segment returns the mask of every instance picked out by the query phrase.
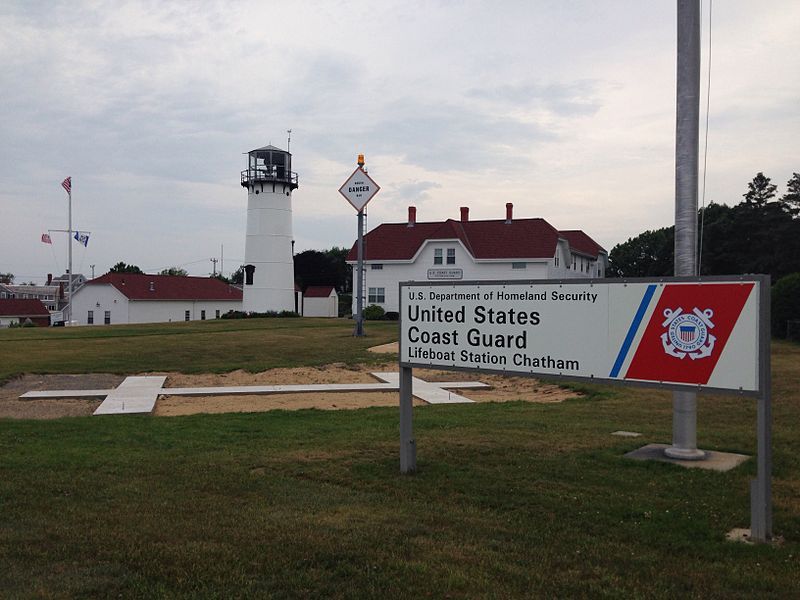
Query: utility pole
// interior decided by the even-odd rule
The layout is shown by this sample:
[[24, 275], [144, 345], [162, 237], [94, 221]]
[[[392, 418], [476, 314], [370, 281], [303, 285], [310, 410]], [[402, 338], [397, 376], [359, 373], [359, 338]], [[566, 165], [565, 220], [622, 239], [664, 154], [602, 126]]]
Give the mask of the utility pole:
[[[700, 0], [677, 0], [677, 79], [675, 189], [675, 241], [674, 252], [675, 276], [697, 276], [697, 251], [698, 173], [699, 147], [700, 70]], [[705, 453], [697, 448], [697, 397], [695, 392], [675, 391], [673, 395], [673, 423], [672, 446], [665, 450], [665, 454], [671, 458], [689, 460], [705, 459]]]
[[215, 258], [211, 258], [210, 260], [213, 264], [213, 272], [212, 276], [216, 277], [216, 265], [219, 259]]

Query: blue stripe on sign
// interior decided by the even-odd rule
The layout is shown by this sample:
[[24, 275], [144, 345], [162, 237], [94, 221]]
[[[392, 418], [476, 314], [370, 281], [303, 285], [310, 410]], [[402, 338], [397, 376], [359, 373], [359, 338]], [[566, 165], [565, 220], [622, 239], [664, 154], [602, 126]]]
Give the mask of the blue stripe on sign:
[[656, 289], [656, 285], [652, 284], [647, 287], [638, 309], [629, 329], [610, 374], [610, 377], [617, 377], [626, 358], [642, 320]]

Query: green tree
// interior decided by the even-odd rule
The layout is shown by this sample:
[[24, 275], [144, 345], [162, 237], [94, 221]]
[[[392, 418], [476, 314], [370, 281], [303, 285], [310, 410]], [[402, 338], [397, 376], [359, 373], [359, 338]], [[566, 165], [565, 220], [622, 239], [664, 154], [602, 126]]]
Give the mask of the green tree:
[[14, 278], [14, 274], [13, 274], [9, 272], [7, 273], [0, 273], [0, 283], [5, 284], [13, 284]]
[[609, 260], [608, 277], [646, 277], [671, 276], [674, 272], [674, 227], [670, 227], [645, 232], [614, 247], [609, 254]]
[[748, 191], [743, 196], [747, 205], [759, 207], [763, 206], [776, 195], [777, 186], [771, 183], [771, 178], [764, 176], [763, 172], [759, 172], [748, 185]]
[[183, 276], [183, 277], [188, 276], [188, 272], [184, 269], [179, 267], [174, 266], [163, 270], [158, 274], [160, 275]]
[[228, 282], [233, 285], [243, 285], [244, 279], [244, 265], [240, 265], [231, 275], [228, 279]]
[[800, 173], [794, 172], [791, 178], [787, 182], [787, 190], [781, 199], [787, 206], [788, 211], [793, 215], [800, 213]]
[[348, 248], [335, 246], [324, 252], [334, 264], [336, 272], [336, 288], [339, 293], [350, 293], [352, 290], [352, 267], [346, 263], [346, 258], [349, 252]]
[[125, 262], [120, 261], [113, 266], [109, 269], [109, 273], [124, 273], [143, 274], [143, 272], [138, 266], [126, 264]]
[[800, 271], [786, 276], [777, 281], [773, 286], [771, 295], [772, 303], [771, 311], [772, 329], [773, 335], [782, 338], [786, 337], [787, 329], [787, 322], [790, 320], [800, 320]]

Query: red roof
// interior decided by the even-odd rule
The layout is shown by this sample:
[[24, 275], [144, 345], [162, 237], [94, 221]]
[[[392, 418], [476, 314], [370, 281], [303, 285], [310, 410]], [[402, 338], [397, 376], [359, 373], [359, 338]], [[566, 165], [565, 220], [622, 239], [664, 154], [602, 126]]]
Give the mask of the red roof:
[[[582, 231], [559, 232], [542, 218], [514, 219], [509, 224], [505, 220], [459, 221], [449, 219], [443, 222], [417, 223], [411, 228], [405, 223], [382, 224], [365, 235], [365, 260], [411, 260], [426, 240], [459, 239], [475, 259], [553, 258], [559, 238], [566, 238], [572, 247], [574, 238], [576, 244], [575, 249], [586, 253], [588, 248], [596, 249], [592, 256], [604, 250]], [[357, 250], [354, 244], [347, 257], [348, 262], [357, 260]]]
[[89, 281], [86, 285], [93, 285], [110, 284], [128, 298], [134, 300], [223, 300], [238, 301], [242, 300], [242, 291], [215, 278], [163, 275], [134, 274], [126, 273], [106, 273], [105, 275]]
[[0, 316], [13, 317], [49, 317], [50, 313], [44, 304], [38, 299], [0, 299]]
[[304, 297], [309, 298], [325, 298], [329, 297], [334, 290], [334, 286], [309, 286], [304, 293]]
[[588, 255], [595, 258], [599, 253], [606, 251], [582, 230], [563, 230], [559, 232], [560, 236], [568, 241], [571, 249]]

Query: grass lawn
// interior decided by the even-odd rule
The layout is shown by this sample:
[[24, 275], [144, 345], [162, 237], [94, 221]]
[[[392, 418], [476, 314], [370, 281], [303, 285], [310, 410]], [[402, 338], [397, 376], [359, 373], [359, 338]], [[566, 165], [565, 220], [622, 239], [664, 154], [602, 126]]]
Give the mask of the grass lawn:
[[[147, 417], [70, 418], [51, 421], [0, 421], [0, 597], [378, 597], [382, 598], [631, 597], [800, 597], [800, 345], [773, 344], [775, 531], [786, 539], [779, 546], [748, 546], [724, 541], [727, 530], [749, 526], [748, 480], [756, 475], [754, 460], [726, 474], [623, 459], [622, 454], [648, 442], [669, 442], [671, 429], [670, 394], [626, 388], [586, 387], [587, 397], [558, 404], [512, 403], [422, 407], [414, 410], [419, 472], [412, 476], [399, 476], [398, 410], [381, 408], [337, 412], [307, 411], [161, 418]], [[366, 346], [391, 340], [395, 324], [368, 325], [367, 340], [353, 340], [348, 323], [278, 320], [157, 326], [3, 332], [0, 337], [0, 368], [5, 376], [27, 370], [46, 372], [177, 370], [197, 372], [367, 359]], [[750, 453], [755, 451], [755, 402], [747, 399], [710, 396], [699, 398], [698, 436], [702, 448]], [[638, 441], [608, 435], [617, 428], [643, 432]], [[290, 338], [299, 348], [285, 348]]]

